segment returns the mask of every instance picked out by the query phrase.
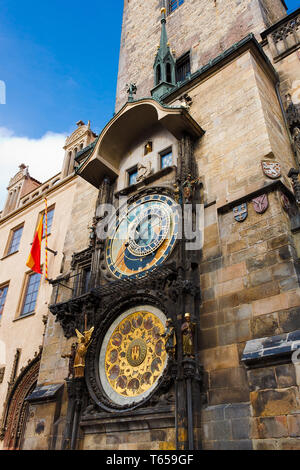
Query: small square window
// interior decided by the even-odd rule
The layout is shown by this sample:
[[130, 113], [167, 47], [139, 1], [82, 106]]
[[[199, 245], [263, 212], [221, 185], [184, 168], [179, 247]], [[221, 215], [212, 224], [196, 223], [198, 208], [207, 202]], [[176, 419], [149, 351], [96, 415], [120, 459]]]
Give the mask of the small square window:
[[15, 253], [18, 251], [22, 235], [23, 230], [23, 226], [13, 230], [11, 234], [11, 237], [7, 254], [8, 255]]
[[128, 171], [128, 182], [129, 186], [133, 185], [137, 183], [137, 179], [138, 173], [137, 167], [136, 167], [133, 169]]
[[184, 0], [168, 0], [168, 14], [170, 14], [174, 11], [180, 6], [184, 3]]
[[5, 304], [8, 291], [8, 285], [0, 287], [0, 317], [1, 319], [1, 315], [2, 316]]
[[168, 150], [168, 151], [163, 153], [160, 157], [161, 159], [161, 169], [163, 169], [169, 167], [173, 165], [173, 155], [172, 150]]
[[23, 305], [21, 313], [21, 317], [29, 314], [34, 312], [36, 305], [37, 298], [41, 279], [42, 275], [37, 273], [33, 273], [28, 275], [27, 283], [26, 288], [25, 294], [23, 302]]

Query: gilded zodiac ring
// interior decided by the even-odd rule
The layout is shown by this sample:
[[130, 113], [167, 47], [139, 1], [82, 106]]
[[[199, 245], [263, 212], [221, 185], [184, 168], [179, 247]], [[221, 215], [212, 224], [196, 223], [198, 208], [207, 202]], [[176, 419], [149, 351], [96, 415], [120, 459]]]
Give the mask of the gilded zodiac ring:
[[110, 400], [118, 404], [135, 403], [141, 401], [153, 391], [158, 384], [159, 380], [167, 366], [168, 358], [162, 337], [164, 332], [165, 316], [160, 310], [150, 305], [138, 309], [132, 308], [117, 318], [107, 331], [102, 346], [100, 354], [99, 367], [101, 384]]
[[132, 341], [128, 348], [126, 357], [129, 364], [133, 367], [137, 367], [141, 365], [145, 360], [147, 355], [147, 346], [145, 342], [141, 339], [137, 339], [133, 341]]

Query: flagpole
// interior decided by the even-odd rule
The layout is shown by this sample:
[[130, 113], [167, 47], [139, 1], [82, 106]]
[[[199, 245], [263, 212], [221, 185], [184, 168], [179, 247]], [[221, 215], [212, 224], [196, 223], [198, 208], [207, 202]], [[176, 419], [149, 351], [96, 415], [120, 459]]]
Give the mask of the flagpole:
[[48, 280], [48, 211], [47, 198], [45, 198], [45, 279]]

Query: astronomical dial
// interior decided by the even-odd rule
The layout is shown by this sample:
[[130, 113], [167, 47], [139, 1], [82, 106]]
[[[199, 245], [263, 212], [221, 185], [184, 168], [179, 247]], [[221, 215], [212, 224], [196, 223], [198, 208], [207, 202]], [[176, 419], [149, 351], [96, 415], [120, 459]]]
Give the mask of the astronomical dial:
[[119, 405], [133, 404], [143, 400], [155, 389], [167, 365], [167, 355], [164, 344], [164, 340], [161, 336], [165, 330], [164, 326], [166, 319], [163, 313], [155, 307], [149, 306], [144, 306], [140, 308], [133, 308], [122, 315], [111, 325], [103, 341], [100, 353], [99, 369], [101, 384], [106, 394], [111, 401]]
[[128, 207], [128, 210], [121, 212], [118, 219], [118, 223], [116, 227], [111, 227], [110, 234], [106, 248], [106, 257], [108, 266], [110, 270], [117, 278], [122, 279], [129, 277], [136, 278], [145, 276], [147, 272], [153, 270], [164, 262], [170, 254], [175, 245], [178, 233], [178, 214], [176, 210], [176, 203], [170, 197], [159, 195], [152, 195], [143, 197]]

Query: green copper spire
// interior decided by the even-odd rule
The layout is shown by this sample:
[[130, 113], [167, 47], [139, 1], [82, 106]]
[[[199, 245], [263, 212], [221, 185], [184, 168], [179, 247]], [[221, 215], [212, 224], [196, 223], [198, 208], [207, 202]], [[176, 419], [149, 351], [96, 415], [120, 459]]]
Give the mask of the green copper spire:
[[170, 49], [170, 44], [169, 46], [166, 25], [166, 9], [162, 7], [161, 14], [161, 36], [160, 43], [154, 64], [154, 80], [155, 86], [151, 92], [153, 98], [159, 101], [162, 96], [166, 93], [170, 91], [176, 84], [175, 61]]
[[161, 34], [160, 45], [159, 49], [158, 54], [162, 59], [168, 54], [169, 50], [168, 38], [167, 34], [166, 23], [166, 12], [165, 8], [162, 8], [161, 11], [162, 18], [161, 19]]

